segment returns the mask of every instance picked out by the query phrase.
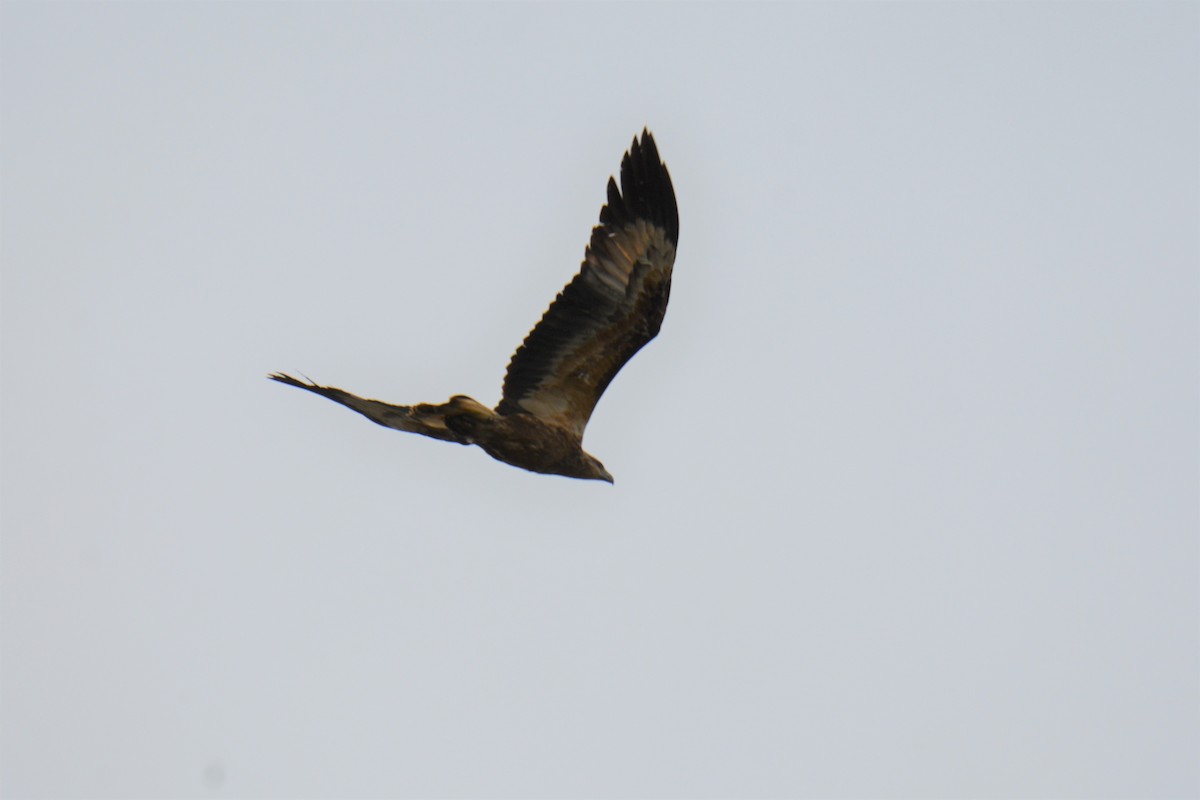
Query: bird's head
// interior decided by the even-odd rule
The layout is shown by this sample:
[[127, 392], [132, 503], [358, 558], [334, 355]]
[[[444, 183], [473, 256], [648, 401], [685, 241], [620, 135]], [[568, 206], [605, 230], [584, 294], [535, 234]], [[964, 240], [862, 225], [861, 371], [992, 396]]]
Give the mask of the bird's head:
[[603, 480], [611, 484], [614, 484], [614, 479], [599, 460], [585, 452], [583, 455], [583, 462], [585, 474], [581, 476], [587, 479]]

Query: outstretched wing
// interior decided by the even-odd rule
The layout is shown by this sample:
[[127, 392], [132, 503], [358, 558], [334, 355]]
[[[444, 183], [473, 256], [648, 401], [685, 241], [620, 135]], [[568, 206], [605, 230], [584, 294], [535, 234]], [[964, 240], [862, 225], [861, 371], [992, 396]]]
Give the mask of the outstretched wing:
[[286, 374], [274, 373], [267, 376], [273, 380], [310, 391], [339, 403], [363, 415], [377, 424], [390, 428], [463, 444], [471, 444], [467, 437], [447, 427], [446, 422], [447, 415], [466, 413], [479, 413], [490, 415], [491, 411], [469, 398], [458, 396], [445, 404], [419, 404], [411, 406], [399, 406], [376, 400], [362, 398], [340, 389], [302, 381]]
[[678, 211], [669, 172], [660, 159], [652, 134], [644, 129], [640, 142], [636, 137], [621, 163], [621, 187], [610, 177], [607, 188], [607, 203], [600, 211], [600, 225], [594, 228], [580, 273], [565, 287], [513, 356], [508, 368], [497, 413], [506, 415], [527, 413], [561, 426], [581, 437], [594, 407], [613, 378], [630, 358], [658, 333], [667, 306], [679, 228]]

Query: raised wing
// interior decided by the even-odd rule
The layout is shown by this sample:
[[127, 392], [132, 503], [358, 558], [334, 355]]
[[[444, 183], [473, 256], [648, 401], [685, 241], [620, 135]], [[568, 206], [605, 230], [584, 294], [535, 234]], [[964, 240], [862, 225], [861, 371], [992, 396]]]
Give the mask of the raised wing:
[[509, 364], [497, 413], [506, 415], [527, 413], [568, 429], [581, 438], [594, 407], [609, 384], [628, 360], [658, 333], [667, 306], [679, 227], [678, 212], [671, 178], [659, 156], [652, 135], [644, 129], [640, 142], [636, 137], [621, 163], [621, 187], [610, 177], [607, 188], [607, 203], [600, 211], [600, 225], [594, 228], [581, 271], [562, 291], [513, 356]]

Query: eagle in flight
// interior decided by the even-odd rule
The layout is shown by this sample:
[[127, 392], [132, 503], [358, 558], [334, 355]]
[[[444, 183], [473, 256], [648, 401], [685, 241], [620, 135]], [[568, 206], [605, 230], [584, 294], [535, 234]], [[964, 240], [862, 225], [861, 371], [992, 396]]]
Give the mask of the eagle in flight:
[[269, 378], [319, 394], [354, 410], [382, 426], [466, 445], [476, 444], [495, 459], [534, 472], [614, 482], [602, 463], [582, 449], [583, 432], [601, 395], [628, 360], [658, 334], [667, 306], [679, 227], [678, 212], [672, 182], [649, 131], [645, 129], [621, 159], [620, 188], [611, 176], [607, 186], [607, 203], [600, 209], [600, 224], [593, 229], [580, 272], [565, 287], [511, 358], [503, 385], [502, 399], [493, 411], [470, 397], [459, 395], [442, 404], [394, 405], [276, 373]]

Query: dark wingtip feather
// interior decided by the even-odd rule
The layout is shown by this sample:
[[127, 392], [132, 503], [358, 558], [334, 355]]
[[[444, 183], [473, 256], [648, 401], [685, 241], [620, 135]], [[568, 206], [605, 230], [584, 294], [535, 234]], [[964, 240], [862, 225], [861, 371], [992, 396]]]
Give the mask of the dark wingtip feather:
[[623, 157], [620, 172], [620, 191], [612, 178], [608, 186], [608, 202], [601, 212], [601, 223], [618, 225], [642, 219], [655, 223], [664, 229], [673, 245], [678, 243], [679, 221], [676, 199], [669, 172], [660, 159], [654, 139], [648, 128], [644, 128], [640, 138], [635, 136], [629, 149]]
[[307, 383], [284, 373], [270, 373], [267, 377], [272, 380], [288, 385], [306, 389], [319, 388], [310, 378], [308, 383]]

